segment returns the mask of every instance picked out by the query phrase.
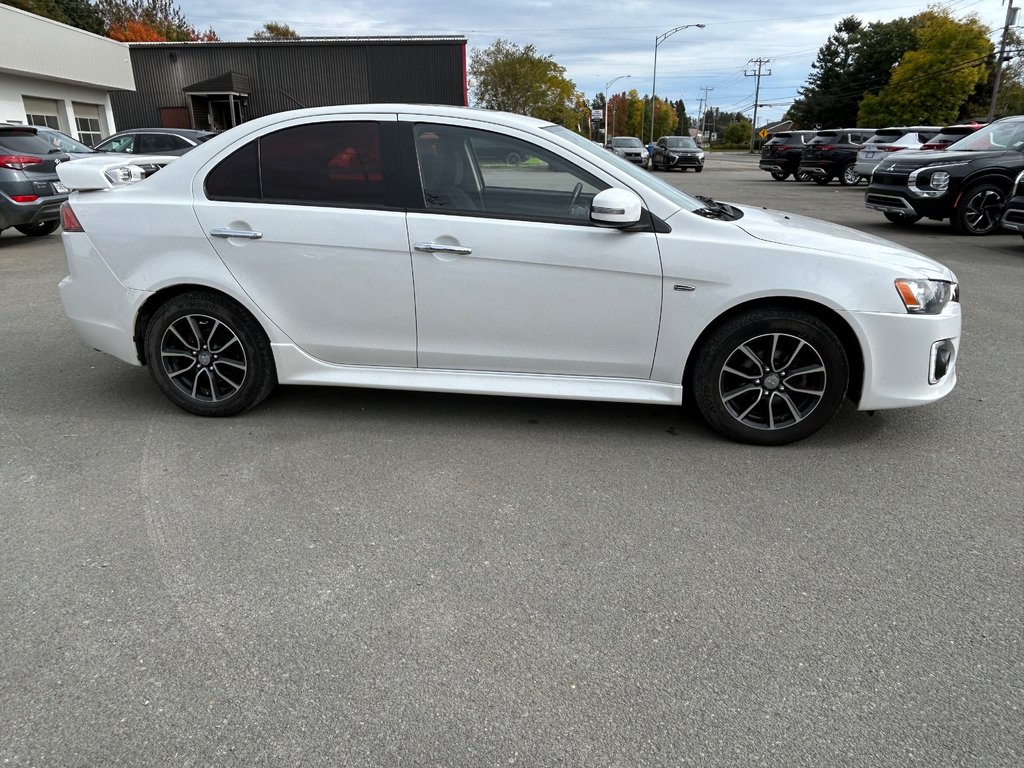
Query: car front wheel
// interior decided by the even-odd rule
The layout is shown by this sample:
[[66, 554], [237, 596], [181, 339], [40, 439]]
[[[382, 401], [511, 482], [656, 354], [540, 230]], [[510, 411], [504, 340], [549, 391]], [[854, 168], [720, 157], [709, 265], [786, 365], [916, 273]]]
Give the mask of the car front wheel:
[[770, 174], [773, 179], [777, 181], [783, 181], [788, 178], [789, 174], [785, 172], [775, 171], [771, 171]]
[[46, 236], [57, 230], [60, 225], [59, 219], [32, 224], [16, 225], [15, 229], [24, 235], [32, 237]]
[[261, 327], [245, 309], [231, 300], [212, 293], [194, 292], [175, 297], [160, 308], [149, 322], [145, 340], [147, 360], [151, 375], [159, 388], [174, 403], [185, 410], [201, 416], [228, 416], [240, 413], [256, 405], [269, 394], [277, 380], [270, 346]]
[[815, 174], [811, 177], [815, 184], [821, 185], [825, 185], [829, 184], [833, 177], [829, 175], [821, 175]]
[[726, 437], [742, 442], [760, 445], [783, 445], [803, 439], [817, 431], [835, 415], [846, 394], [849, 376], [849, 364], [841, 342], [827, 325], [813, 315], [781, 308], [755, 310], [732, 319], [715, 331], [701, 347], [693, 372], [694, 397], [700, 411], [709, 424]]
[[953, 230], [958, 234], [978, 236], [987, 235], [999, 229], [1001, 212], [1007, 196], [1000, 187], [990, 183], [982, 183], [970, 188], [962, 197], [950, 220]]

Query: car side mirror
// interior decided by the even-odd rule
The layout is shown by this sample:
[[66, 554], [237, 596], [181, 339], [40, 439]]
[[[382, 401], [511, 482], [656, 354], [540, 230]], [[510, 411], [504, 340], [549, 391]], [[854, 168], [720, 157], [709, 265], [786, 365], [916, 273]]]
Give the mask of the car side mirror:
[[639, 196], [629, 190], [612, 188], [601, 191], [595, 195], [590, 207], [590, 219], [595, 225], [614, 228], [625, 228], [635, 225], [640, 221], [642, 210], [642, 201]]

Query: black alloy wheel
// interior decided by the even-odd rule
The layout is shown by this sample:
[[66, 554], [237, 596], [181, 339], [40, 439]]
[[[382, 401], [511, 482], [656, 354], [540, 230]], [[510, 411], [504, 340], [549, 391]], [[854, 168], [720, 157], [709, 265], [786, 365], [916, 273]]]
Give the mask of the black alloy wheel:
[[971, 187], [963, 194], [957, 207], [953, 212], [950, 222], [952, 229], [958, 234], [976, 236], [982, 236], [991, 234], [999, 229], [1002, 209], [1006, 200], [1006, 193], [994, 183], [985, 182]]
[[778, 171], [771, 171], [770, 174], [773, 179], [777, 181], [783, 181], [789, 177], [789, 173]]
[[270, 345], [262, 329], [250, 313], [233, 301], [214, 293], [194, 292], [173, 298], [157, 310], [149, 323], [145, 340], [147, 363], [155, 383], [170, 400], [185, 410], [201, 416], [228, 416], [238, 414], [258, 404], [269, 394], [277, 380]]
[[803, 439], [817, 431], [835, 415], [847, 392], [850, 365], [841, 342], [824, 322], [807, 313], [780, 308], [766, 308], [753, 311], [730, 320], [714, 332], [701, 347], [693, 372], [693, 392], [699, 410], [710, 425], [722, 434], [737, 441], [761, 445], [783, 445]]
[[798, 171], [794, 175], [795, 180], [801, 182], [806, 182], [811, 180], [812, 176], [808, 172], [803, 172]]
[[811, 176], [812, 181], [817, 184], [823, 186], [829, 184], [833, 177], [829, 175], [821, 175], [815, 174]]
[[15, 229], [24, 235], [31, 237], [39, 237], [49, 235], [58, 229], [60, 225], [60, 220], [52, 220], [32, 224], [16, 225]]

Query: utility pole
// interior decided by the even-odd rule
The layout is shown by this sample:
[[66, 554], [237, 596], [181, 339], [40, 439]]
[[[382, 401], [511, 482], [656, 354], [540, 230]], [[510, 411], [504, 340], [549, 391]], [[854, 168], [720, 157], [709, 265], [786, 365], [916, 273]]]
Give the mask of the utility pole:
[[1005, 53], [1006, 45], [1009, 29], [1017, 24], [1017, 16], [1019, 9], [1013, 6], [1013, 0], [1009, 0], [1007, 8], [1007, 13], [1002, 35], [999, 53], [996, 62], [996, 71], [995, 78], [989, 111], [987, 117], [987, 122], [992, 122], [995, 117], [998, 96], [1001, 82], [1003, 67], [1005, 60]]
[[764, 72], [763, 67], [770, 63], [770, 59], [764, 59], [759, 58], [748, 60], [748, 65], [756, 65], [756, 72], [748, 71], [744, 72], [745, 76], [752, 77], [756, 77], [756, 81], [754, 105], [752, 133], [750, 144], [750, 152], [754, 152], [754, 145], [756, 137], [757, 119], [757, 113], [759, 98], [760, 81], [763, 76], [769, 76], [772, 74], [771, 70]]
[[699, 89], [704, 92], [701, 98], [700, 117], [700, 123], [701, 141], [704, 142], [706, 134], [706, 112], [709, 104], [708, 97], [708, 93], [714, 90], [714, 87], [703, 86]]

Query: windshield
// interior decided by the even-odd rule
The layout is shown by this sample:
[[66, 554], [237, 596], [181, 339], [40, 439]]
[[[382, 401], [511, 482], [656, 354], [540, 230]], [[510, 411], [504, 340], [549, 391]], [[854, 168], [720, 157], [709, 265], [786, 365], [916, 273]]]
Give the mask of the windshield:
[[692, 138], [685, 137], [673, 137], [666, 139], [666, 145], [670, 148], [695, 148], [696, 145]]
[[643, 147], [642, 143], [638, 138], [630, 137], [616, 137], [611, 140], [612, 146], [624, 148], [634, 148]]
[[948, 151], [983, 151], [1012, 149], [1017, 150], [1024, 149], [1024, 121], [1018, 120], [997, 121], [946, 147]]
[[576, 147], [589, 154], [595, 156], [602, 162], [614, 166], [616, 170], [688, 211], [695, 211], [706, 207], [704, 203], [674, 187], [648, 171], [643, 170], [640, 166], [610, 152], [581, 136], [561, 126], [553, 125], [544, 129], [571, 143]]

